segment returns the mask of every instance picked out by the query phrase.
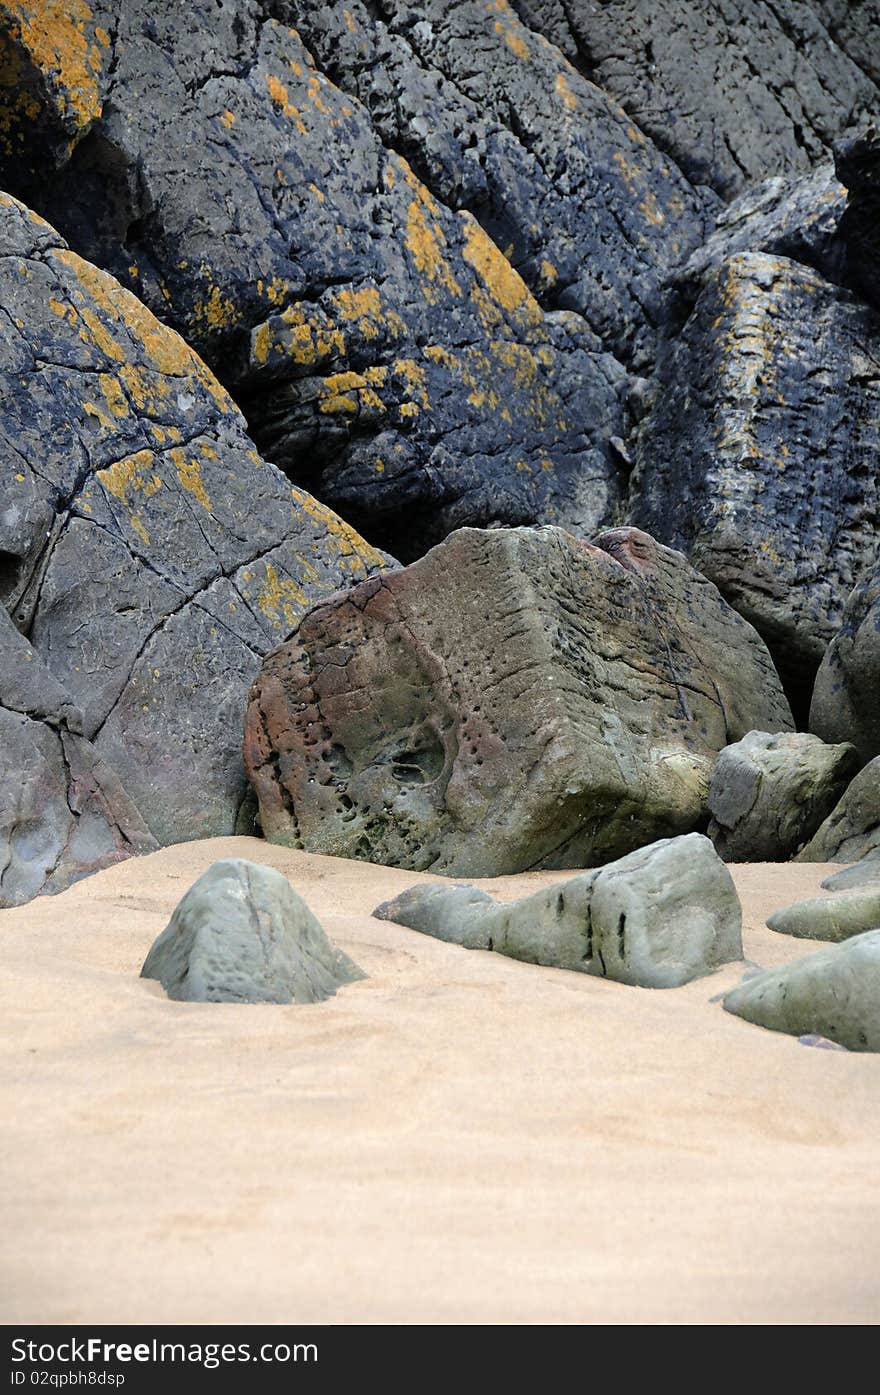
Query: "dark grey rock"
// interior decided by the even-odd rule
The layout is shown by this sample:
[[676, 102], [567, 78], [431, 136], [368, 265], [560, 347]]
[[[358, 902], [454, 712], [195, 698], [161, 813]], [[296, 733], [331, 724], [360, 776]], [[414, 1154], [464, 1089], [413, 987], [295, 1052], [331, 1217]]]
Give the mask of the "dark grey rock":
[[156, 843], [113, 770], [82, 734], [82, 714], [0, 607], [0, 908], [20, 904], [41, 892], [59, 892], [79, 878], [129, 856], [156, 850]]
[[880, 928], [880, 888], [870, 888], [802, 900], [780, 910], [769, 917], [767, 923], [769, 928], [779, 933], [805, 938], [838, 942], [870, 930]]
[[786, 861], [809, 839], [836, 804], [859, 765], [855, 749], [847, 744], [830, 746], [805, 733], [748, 732], [744, 738], [720, 752], [710, 783], [708, 805], [712, 820], [707, 831], [719, 853], [727, 861]]
[[602, 976], [622, 983], [651, 988], [676, 987], [742, 956], [740, 905], [731, 876], [704, 835], [692, 834], [651, 844], [596, 872], [587, 873], [504, 906], [481, 893], [470, 899], [461, 894], [465, 888], [415, 886], [373, 912], [378, 918], [391, 920], [456, 945], [494, 951], [527, 962]]
[[724, 998], [724, 1009], [754, 1024], [802, 1038], [816, 1034], [854, 1051], [880, 1051], [880, 930], [873, 930], [776, 969], [769, 970], [734, 989]]
[[578, 64], [621, 102], [631, 118], [697, 184], [707, 183], [727, 197], [767, 175], [809, 171], [858, 113], [870, 111], [877, 101], [877, 3], [844, 5], [841, 0], [715, 0], [697, 4], [684, 0], [515, 0], [516, 10], [571, 54], [576, 45]]
[[876, 349], [880, 327], [878, 315], [809, 269], [780, 257], [751, 253], [734, 257], [709, 279], [680, 337], [670, 344], [658, 368], [652, 407], [641, 424], [634, 447], [635, 469], [630, 515], [633, 522], [685, 552], [765, 638], [782, 677], [805, 716], [815, 672], [842, 618], [848, 594], [877, 558], [876, 516], [880, 501], [875, 464], [880, 441], [880, 371]]
[[876, 757], [858, 773], [849, 785], [840, 800], [796, 859], [811, 862], [855, 862], [880, 852], [880, 757]]
[[72, 705], [81, 712], [81, 732], [118, 778], [159, 843], [232, 832], [246, 789], [240, 751], [242, 711], [261, 656], [286, 635], [309, 602], [386, 565], [386, 560], [340, 520], [258, 456], [233, 401], [194, 352], [108, 275], [76, 256], [49, 226], [11, 197], [0, 197], [0, 528], [0, 599]]
[[846, 603], [840, 627], [828, 646], [817, 675], [810, 708], [810, 729], [827, 741], [850, 741], [855, 745], [864, 764], [880, 754], [880, 620], [880, 570], [875, 568], [852, 592]]
[[227, 859], [214, 863], [183, 896], [165, 930], [155, 941], [145, 961], [141, 977], [159, 979], [171, 999], [193, 1002], [257, 1003], [317, 1003], [333, 995], [341, 985], [366, 977], [347, 955], [332, 945], [317, 919], [280, 871], [241, 859]]
[[704, 815], [709, 774], [718, 750], [756, 726], [791, 727], [790, 713], [766, 650], [756, 634], [682, 558], [632, 528], [613, 531], [586, 545], [559, 529], [460, 530], [412, 566], [354, 588], [307, 613], [291, 640], [267, 658], [252, 691], [245, 732], [245, 758], [267, 838], [314, 851], [459, 876], [489, 876], [536, 867], [590, 866], [665, 835], [691, 830]]

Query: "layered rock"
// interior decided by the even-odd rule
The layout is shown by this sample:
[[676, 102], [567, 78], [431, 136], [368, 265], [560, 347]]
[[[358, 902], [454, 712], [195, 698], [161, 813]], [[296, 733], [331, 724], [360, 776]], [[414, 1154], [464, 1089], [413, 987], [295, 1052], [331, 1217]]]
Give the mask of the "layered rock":
[[880, 318], [810, 269], [779, 257], [753, 253], [736, 256], [710, 278], [679, 338], [670, 344], [658, 371], [653, 405], [638, 431], [632, 521], [683, 550], [766, 639], [784, 680], [803, 708], [826, 646], [842, 620], [846, 597], [877, 555], [878, 489], [875, 462], [880, 440], [880, 372], [876, 350]]
[[484, 894], [460, 887], [416, 886], [378, 908], [373, 914], [467, 948], [494, 951], [519, 960], [601, 976], [630, 985], [652, 988], [677, 987], [742, 956], [741, 909], [732, 878], [706, 838], [697, 833], [649, 845], [601, 869], [502, 906]]
[[848, 744], [830, 746], [805, 733], [772, 734], [754, 731], [721, 752], [712, 774], [707, 803], [712, 820], [707, 831], [719, 853], [728, 861], [786, 861], [813, 835], [834, 807], [860, 764], [854, 748]]
[[786, 965], [754, 976], [725, 996], [724, 1009], [757, 1025], [798, 1036], [817, 1033], [854, 1051], [880, 1051], [880, 930], [874, 930]]
[[364, 583], [306, 614], [291, 640], [268, 657], [252, 692], [246, 723], [245, 758], [267, 838], [310, 850], [457, 875], [492, 875], [535, 867], [590, 866], [669, 833], [691, 830], [704, 813], [709, 774], [718, 750], [756, 726], [790, 729], [790, 713], [768, 655], [758, 636], [682, 558], [632, 528], [607, 533], [590, 546], [557, 529], [497, 531], [462, 530], [408, 568]]
[[157, 845], [115, 774], [82, 733], [82, 714], [0, 607], [0, 908], [23, 903], [41, 891], [59, 892], [81, 877], [133, 854], [153, 851]]
[[366, 976], [346, 954], [332, 945], [316, 917], [279, 871], [240, 858], [215, 862], [183, 896], [168, 925], [150, 948], [140, 976], [160, 981], [170, 998], [190, 1002], [255, 1003], [316, 1003], [328, 999], [341, 986]]
[[240, 755], [241, 716], [247, 691], [263, 654], [285, 636], [310, 602], [385, 565], [385, 560], [336, 517], [258, 456], [233, 401], [193, 351], [109, 276], [75, 255], [46, 223], [8, 196], [0, 196], [0, 523], [0, 600], [82, 716], [81, 732], [118, 776], [147, 826], [160, 842], [231, 832], [246, 789]]
[[775, 173], [808, 171], [860, 111], [870, 111], [878, 98], [877, 1], [850, 6], [838, 0], [715, 0], [700, 4], [675, 0], [514, 0], [516, 10], [531, 24], [537, 26], [594, 80], [616, 96], [630, 116], [696, 184], [707, 183], [729, 198], [747, 183]]
[[827, 741], [848, 741], [854, 743], [864, 764], [880, 754], [880, 708], [877, 698], [880, 687], [880, 570], [874, 569], [853, 591], [846, 603], [840, 628], [829, 645], [818, 671], [811, 701], [809, 720], [811, 730]]
[[[365, 9], [196, 1], [183, 19], [177, 3], [122, 6], [112, 31], [107, 94], [56, 176], [33, 178], [15, 151], [0, 166], [8, 185], [39, 204], [79, 252], [116, 275], [206, 358], [243, 404], [262, 451], [380, 543], [409, 558], [461, 523], [559, 522], [588, 534], [614, 516], [626, 467], [611, 439], [625, 435], [624, 371], [609, 350], [628, 356], [650, 340], [662, 268], [698, 242], [706, 224], [702, 200], [611, 100], [584, 80], [510, 11], [481, 3], [434, 5], [436, 23], [374, 22]], [[401, 86], [401, 117], [412, 137], [398, 142], [438, 191], [436, 197], [400, 153], [383, 144], [391, 81]], [[342, 91], [319, 69], [297, 33], [266, 14], [301, 19], [325, 48], [352, 91]], [[39, 74], [50, 60], [33, 44], [26, 60]], [[389, 67], [383, 73], [370, 58], [374, 45]]]
[[855, 862], [880, 850], [880, 757], [876, 757], [855, 776], [834, 808], [798, 856], [799, 861]]

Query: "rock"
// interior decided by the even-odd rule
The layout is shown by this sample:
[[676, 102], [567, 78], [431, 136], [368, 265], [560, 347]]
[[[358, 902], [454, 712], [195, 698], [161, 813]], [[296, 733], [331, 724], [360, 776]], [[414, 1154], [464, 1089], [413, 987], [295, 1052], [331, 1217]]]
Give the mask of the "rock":
[[824, 879], [820, 885], [825, 889], [831, 891], [844, 891], [877, 885], [880, 886], [880, 855], [874, 853], [864, 857], [858, 862], [847, 868]]
[[385, 147], [403, 151], [434, 197], [450, 208], [471, 211], [546, 309], [576, 311], [616, 355], [629, 363], [649, 354], [664, 269], [673, 265], [708, 232], [718, 201], [706, 190], [694, 190], [679, 171], [616, 104], [540, 36], [521, 23], [507, 4], [486, 4], [484, 0], [422, 0], [414, 23], [413, 7], [393, 2], [379, 7], [356, 0], [342, 8], [314, 0], [287, 0], [284, 10], [328, 77], [366, 106]]
[[724, 998], [724, 1009], [754, 1024], [800, 1037], [815, 1033], [854, 1051], [880, 1051], [880, 930], [873, 930], [776, 969], [769, 970], [737, 987]]
[[631, 985], [654, 988], [673, 988], [710, 972], [723, 963], [742, 958], [741, 911], [733, 880], [706, 837], [696, 833], [655, 843], [601, 869], [502, 906], [481, 893], [469, 899], [462, 887], [415, 886], [377, 909], [373, 914], [464, 947], [495, 951], [526, 962], [593, 974]]
[[[858, 113], [870, 111], [877, 101], [876, 0], [866, 5], [845, 5], [842, 0], [806, 4], [791, 0], [720, 0], [708, 5], [677, 0], [514, 0], [516, 10], [574, 57], [575, 48], [579, 65], [621, 102], [632, 119], [696, 185], [708, 183], [727, 198], [766, 175], [809, 170]], [[834, 43], [824, 20], [846, 39]]]
[[459, 876], [490, 876], [532, 868], [594, 865], [664, 835], [691, 830], [704, 814], [710, 768], [718, 751], [754, 727], [790, 728], [790, 713], [766, 650], [756, 634], [682, 558], [632, 528], [605, 533], [591, 547], [559, 529], [461, 530], [411, 566], [357, 586], [307, 613], [290, 641], [268, 657], [252, 690], [245, 730], [245, 759], [268, 839], [319, 852]]
[[811, 837], [836, 804], [859, 764], [854, 748], [848, 744], [829, 746], [805, 733], [748, 732], [742, 740], [724, 749], [718, 757], [709, 786], [708, 805], [712, 820], [707, 831], [720, 855], [727, 861], [787, 861]]
[[350, 958], [332, 945], [317, 919], [280, 871], [235, 857], [216, 862], [195, 883], [178, 904], [166, 929], [157, 937], [143, 965], [141, 977], [159, 979], [171, 999], [193, 1002], [257, 1003], [317, 1003], [333, 995], [340, 986], [366, 977]]
[[840, 271], [840, 257], [837, 234], [847, 202], [847, 191], [837, 177], [833, 161], [827, 159], [808, 174], [795, 178], [778, 176], [749, 187], [718, 214], [715, 230], [691, 255], [682, 267], [673, 272], [671, 281], [692, 304], [707, 281], [733, 257], [745, 253], [763, 253], [787, 258], [814, 268], [834, 280]]
[[797, 861], [818, 862], [855, 862], [880, 851], [880, 757], [877, 757], [862, 769], [850, 783], [839, 802], [821, 825], [814, 836], [797, 857]]
[[80, 877], [134, 854], [154, 851], [157, 845], [122, 786], [118, 777], [83, 736], [81, 713], [0, 607], [0, 908], [21, 904], [42, 891], [58, 893]]
[[766, 923], [771, 930], [796, 937], [837, 942], [880, 927], [880, 888], [802, 900], [782, 909], [769, 917]]
[[[837, 143], [835, 150], [835, 165], [838, 176], [848, 190], [847, 206], [840, 222], [838, 237], [843, 249], [845, 273], [855, 289], [880, 310], [880, 126], [875, 124]], [[877, 20], [880, 24], [880, 5]]]
[[[254, 0], [193, 0], [183, 17], [176, 0], [122, 6], [112, 33], [112, 94], [54, 177], [34, 176], [15, 151], [0, 167], [7, 186], [55, 223], [79, 253], [112, 273], [182, 334], [236, 394], [262, 452], [381, 545], [409, 559], [459, 525], [555, 522], [588, 534], [615, 517], [626, 473], [610, 439], [626, 435], [625, 370], [617, 358], [649, 354], [663, 269], [699, 241], [707, 225], [705, 202], [610, 100], [505, 12], [475, 2], [427, 6], [439, 22], [374, 21], [365, 8], [274, 4], [273, 11], [301, 21], [317, 41], [329, 24], [325, 47], [353, 91], [343, 91], [318, 68], [301, 38]], [[436, 196], [404, 157], [382, 141], [398, 78], [405, 149], [440, 193]], [[45, 56], [33, 49], [28, 60], [39, 72]], [[192, 150], [209, 150], [211, 158], [194, 162]]]
[[240, 752], [242, 711], [262, 655], [284, 638], [309, 602], [385, 566], [388, 560], [256, 453], [241, 416], [224, 389], [186, 344], [109, 276], [72, 253], [53, 229], [15, 200], [0, 194], [0, 449], [6, 464], [0, 475], [0, 600], [82, 716], [82, 735], [118, 776], [141, 817], [160, 843], [232, 832], [246, 788]]
[[842, 620], [847, 596], [878, 555], [876, 516], [880, 498], [874, 464], [880, 442], [880, 372], [876, 351], [880, 317], [813, 271], [780, 257], [751, 253], [734, 257], [709, 280], [679, 338], [669, 345], [658, 367], [653, 405], [640, 426], [636, 442], [631, 521], [682, 550], [766, 640], [787, 689], [804, 717], [815, 674], [827, 645]]
[[875, 567], [865, 579], [854, 588], [846, 603], [840, 628], [827, 648], [816, 678], [810, 709], [809, 720], [811, 730], [827, 741], [848, 741], [853, 742], [864, 764], [880, 754], [880, 715], [876, 696], [880, 683], [880, 569]]

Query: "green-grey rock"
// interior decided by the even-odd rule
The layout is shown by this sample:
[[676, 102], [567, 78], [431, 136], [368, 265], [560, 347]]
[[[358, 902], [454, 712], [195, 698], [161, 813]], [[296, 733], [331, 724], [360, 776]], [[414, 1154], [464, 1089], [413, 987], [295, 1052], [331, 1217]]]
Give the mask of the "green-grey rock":
[[798, 937], [838, 942], [880, 926], [880, 887], [872, 889], [802, 900], [782, 909], [769, 917], [766, 923], [771, 930]]
[[853, 779], [837, 804], [795, 860], [811, 862], [854, 862], [880, 851], [880, 757], [875, 757]]
[[875, 929], [776, 969], [769, 970], [746, 981], [724, 997], [724, 1009], [759, 1026], [797, 1036], [816, 1033], [854, 1051], [880, 1051], [880, 930]]
[[651, 844], [595, 872], [588, 872], [507, 905], [500, 905], [479, 892], [469, 900], [461, 887], [414, 887], [376, 909], [374, 914], [466, 948], [495, 951], [526, 962], [598, 975], [631, 985], [656, 988], [673, 988], [712, 971], [723, 963], [742, 958], [741, 911], [733, 881], [708, 839], [696, 833]]
[[850, 744], [830, 746], [806, 733], [770, 733], [753, 731], [720, 752], [710, 781], [708, 803], [712, 819], [707, 831], [721, 856], [728, 861], [784, 861], [791, 857], [812, 835], [837, 802], [858, 765], [857, 753]]
[[141, 977], [159, 979], [171, 999], [198, 1002], [263, 1003], [317, 1003], [333, 995], [339, 986], [366, 976], [350, 958], [332, 945], [321, 925], [284, 876], [276, 870], [241, 859], [226, 859], [213, 864], [182, 898], [165, 930], [154, 943], [141, 970]]
[[880, 857], [875, 854], [866, 856], [856, 863], [824, 879], [821, 884], [824, 889], [832, 891], [852, 890], [859, 888], [880, 885]]

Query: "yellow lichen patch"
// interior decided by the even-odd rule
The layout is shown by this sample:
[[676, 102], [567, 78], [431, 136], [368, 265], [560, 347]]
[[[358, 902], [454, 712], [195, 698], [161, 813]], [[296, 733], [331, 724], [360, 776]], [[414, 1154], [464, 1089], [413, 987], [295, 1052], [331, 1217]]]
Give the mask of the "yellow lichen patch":
[[340, 290], [333, 295], [332, 312], [336, 318], [355, 325], [362, 336], [369, 341], [381, 337], [403, 338], [406, 333], [405, 323], [397, 313], [384, 308], [379, 290], [375, 287], [367, 286], [357, 290]]
[[288, 577], [280, 578], [273, 564], [266, 562], [265, 567], [265, 582], [258, 593], [256, 602], [265, 616], [273, 622], [275, 628], [280, 628], [283, 621], [290, 629], [296, 624], [309, 602], [309, 597], [302, 587]]
[[568, 111], [572, 112], [576, 110], [578, 105], [576, 97], [570, 86], [564, 71], [560, 71], [557, 75], [555, 82], [555, 92], [557, 97]]
[[99, 381], [102, 392], [112, 415], [118, 418], [129, 414], [129, 405], [118, 379], [113, 374], [99, 374]]
[[104, 33], [104, 42], [91, 43], [85, 33], [86, 25], [92, 21], [92, 11], [84, 0], [4, 0], [3, 6], [11, 38], [20, 44], [43, 77], [55, 92], [59, 114], [81, 132], [100, 115], [101, 106], [98, 82], [109, 37]]
[[36, 120], [40, 113], [40, 103], [25, 88], [24, 66], [20, 55], [5, 36], [0, 35], [0, 149], [11, 155], [15, 148], [25, 143], [27, 127]]
[[463, 256], [480, 278], [491, 300], [506, 313], [524, 313], [527, 319], [537, 324], [542, 318], [542, 313], [522, 279], [502, 254], [495, 244], [471, 215], [462, 213], [464, 235]]
[[333, 543], [340, 555], [347, 555], [367, 566], [379, 566], [384, 565], [383, 555], [365, 541], [359, 534], [330, 509], [303, 491], [294, 488], [290, 491], [292, 499], [303, 512], [327, 533], [327, 540]]
[[323, 115], [332, 116], [332, 110], [323, 100], [321, 89], [323, 84], [319, 76], [315, 75], [308, 79], [306, 87], [306, 93], [308, 100], [312, 102], [313, 106]]
[[201, 465], [198, 460], [188, 455], [183, 448], [178, 447], [170, 450], [170, 457], [175, 468], [181, 486], [196, 499], [199, 504], [207, 511], [211, 511], [211, 501], [201, 477]]
[[310, 182], [307, 186], [310, 191], [318, 201], [320, 203], [325, 203], [325, 195], [314, 183]]
[[218, 453], [209, 443], [204, 441], [199, 443], [199, 448], [203, 457], [209, 460], [218, 460]]
[[221, 117], [221, 121], [227, 129], [231, 129], [232, 125], [234, 124], [236, 119], [235, 115], [231, 110], [226, 109]]
[[655, 226], [662, 226], [665, 222], [665, 215], [658, 202], [653, 192], [649, 192], [639, 204], [639, 209], [644, 215], [648, 222]]
[[307, 135], [307, 129], [298, 110], [290, 101], [288, 91], [283, 82], [276, 75], [266, 74], [266, 81], [273, 103], [296, 127], [300, 135]]
[[641, 168], [633, 162], [629, 161], [622, 152], [618, 151], [613, 154], [613, 161], [620, 171], [628, 192], [634, 196], [638, 194], [638, 181], [642, 174]]
[[384, 473], [385, 469], [385, 462], [381, 458], [377, 458], [375, 465], [375, 472], [380, 474]]
[[515, 28], [496, 20], [494, 25], [496, 33], [502, 36], [509, 49], [523, 62], [529, 61], [530, 53], [527, 45], [520, 32]]
[[316, 366], [334, 357], [343, 356], [345, 349], [345, 342], [341, 331], [331, 326], [311, 306], [307, 309], [299, 305], [287, 306], [278, 317], [258, 327], [253, 333], [251, 343], [252, 358], [259, 365], [265, 364], [273, 353], [285, 357], [302, 366]]
[[540, 266], [540, 275], [542, 284], [547, 288], [553, 285], [559, 280], [559, 274], [557, 269], [548, 259], [542, 259]]
[[[118, 372], [139, 409], [155, 398], [167, 396], [168, 386], [148, 375], [149, 370], [170, 377], [192, 377], [207, 390], [222, 411], [235, 411], [234, 403], [205, 364], [175, 331], [164, 325], [133, 295], [107, 274], [66, 249], [52, 249], [49, 255], [74, 272], [81, 288], [79, 312], [88, 329], [87, 337], [109, 358], [123, 365]], [[115, 328], [124, 330], [141, 345], [148, 365], [147, 371], [127, 361], [130, 357], [110, 332], [104, 320], [110, 321]]]
[[[203, 332], [220, 332], [229, 328], [236, 323], [238, 316], [235, 306], [216, 285], [210, 287], [206, 300], [196, 302], [193, 311], [193, 319], [195, 328]], [[203, 273], [207, 275], [207, 268], [203, 267]]]
[[407, 211], [405, 244], [417, 271], [422, 278], [425, 297], [429, 303], [438, 303], [443, 291], [456, 296], [461, 294], [461, 289], [446, 259], [445, 252], [447, 241], [439, 217], [439, 208], [432, 197], [404, 162], [400, 161], [406, 181], [415, 192]]
[[402, 379], [406, 389], [410, 397], [418, 400], [423, 407], [428, 408], [430, 404], [426, 384], [426, 371], [424, 367], [411, 358], [403, 358], [395, 361], [392, 365], [391, 371], [393, 376]]

